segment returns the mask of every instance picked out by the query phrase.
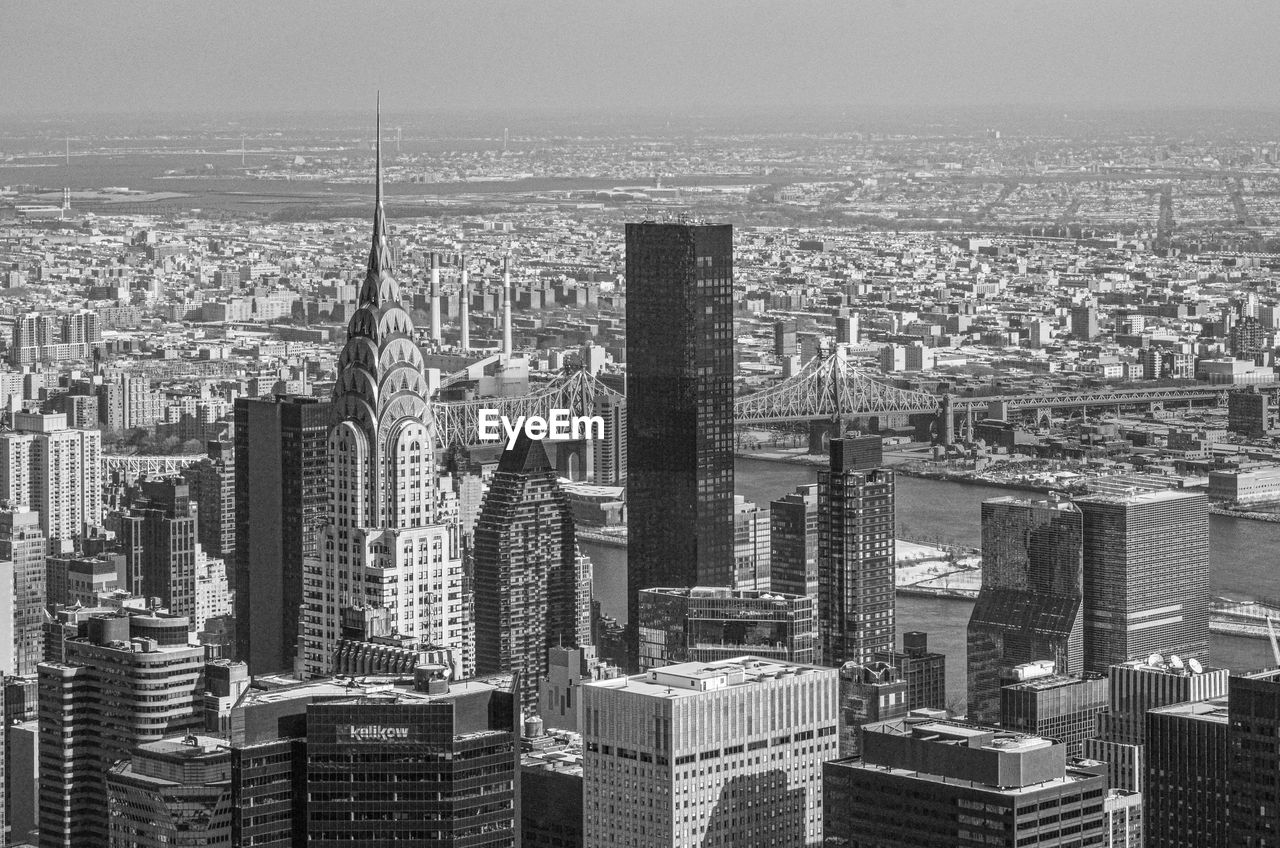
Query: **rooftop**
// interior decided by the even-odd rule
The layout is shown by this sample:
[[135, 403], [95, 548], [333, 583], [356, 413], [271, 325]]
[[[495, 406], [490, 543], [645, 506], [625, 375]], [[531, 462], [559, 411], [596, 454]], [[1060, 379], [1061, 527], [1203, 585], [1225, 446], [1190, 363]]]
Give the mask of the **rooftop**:
[[743, 656], [716, 662], [688, 662], [668, 666], [641, 674], [593, 682], [585, 685], [615, 689], [625, 689], [640, 695], [675, 698], [688, 697], [703, 692], [765, 682], [792, 675], [799, 676], [822, 673], [835, 677], [839, 670], [777, 660], [769, 660], [751, 656]]
[[1228, 705], [1227, 698], [1216, 698], [1205, 701], [1195, 701], [1171, 705], [1150, 710], [1151, 714], [1175, 715], [1220, 724], [1226, 724], [1228, 720]]

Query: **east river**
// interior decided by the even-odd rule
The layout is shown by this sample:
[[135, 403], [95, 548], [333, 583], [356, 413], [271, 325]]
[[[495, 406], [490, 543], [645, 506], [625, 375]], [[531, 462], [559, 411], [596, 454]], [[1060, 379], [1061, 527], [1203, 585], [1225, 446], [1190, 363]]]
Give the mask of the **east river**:
[[[896, 512], [899, 538], [980, 547], [980, 501], [1020, 493], [994, 487], [898, 476]], [[1280, 524], [1214, 515], [1210, 517], [1212, 593], [1242, 599], [1280, 596]], [[965, 629], [973, 601], [959, 599], [899, 596], [897, 600], [897, 631], [926, 630], [931, 648], [948, 655], [947, 678], [949, 697], [961, 697], [965, 687]], [[736, 492], [763, 506], [800, 485], [816, 481], [817, 470], [814, 466], [739, 458], [736, 464]], [[626, 550], [584, 541], [582, 548], [594, 562], [596, 592], [606, 613], [624, 618], [626, 612], [617, 608], [625, 597]], [[1211, 659], [1214, 665], [1241, 670], [1274, 665], [1267, 640], [1214, 634], [1211, 640]]]

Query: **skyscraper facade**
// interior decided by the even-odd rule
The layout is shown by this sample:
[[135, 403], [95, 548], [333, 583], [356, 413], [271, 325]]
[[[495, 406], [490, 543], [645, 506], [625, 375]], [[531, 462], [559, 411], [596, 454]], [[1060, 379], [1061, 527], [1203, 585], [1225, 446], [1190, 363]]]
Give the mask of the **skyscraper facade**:
[[759, 845], [800, 846], [820, 844], [823, 824], [821, 789], [823, 763], [837, 757], [837, 670], [744, 657], [725, 662], [677, 664], [638, 675], [589, 683], [580, 690], [584, 699], [583, 844], [588, 848], [627, 844], [642, 846]]
[[1280, 844], [1280, 751], [1275, 743], [1280, 736], [1280, 669], [1270, 669], [1230, 678], [1228, 685], [1229, 788], [1228, 843], [1229, 848], [1266, 848]]
[[1232, 755], [1229, 739], [1227, 699], [1221, 698], [1208, 701], [1194, 701], [1156, 708], [1146, 713], [1145, 772], [1143, 791], [1145, 844], [1148, 848], [1198, 848], [1227, 845], [1229, 772]]
[[730, 586], [733, 581], [734, 414], [733, 409], [733, 235], [731, 226], [644, 222], [626, 225], [628, 414], [627, 421], [629, 542], [628, 551], [628, 617], [634, 626], [638, 616], [638, 591], [649, 587]]
[[2, 670], [6, 675], [21, 676], [35, 675], [38, 663], [43, 660], [43, 628], [48, 595], [46, 567], [47, 541], [41, 529], [38, 513], [19, 507], [0, 511], [0, 560], [12, 562], [13, 619], [12, 624], [13, 666]]
[[770, 589], [791, 594], [802, 594], [816, 598], [818, 591], [817, 556], [818, 540], [818, 488], [816, 484], [807, 484], [772, 502], [770, 512]]
[[1166, 490], [1122, 495], [1096, 495], [1076, 500], [1084, 518], [1084, 610], [1085, 670], [1105, 673], [1109, 666], [1158, 652], [1207, 662], [1210, 611], [1208, 498], [1203, 493]]
[[225, 559], [230, 562], [234, 561], [236, 528], [234, 444], [222, 441], [211, 441], [208, 445], [208, 455], [185, 471], [184, 476], [188, 482], [192, 499], [198, 504], [198, 541], [208, 555]]
[[102, 466], [101, 435], [99, 431], [67, 428], [65, 414], [16, 413], [12, 416], [14, 430], [0, 434], [0, 499], [37, 511], [40, 517], [40, 525], [50, 543], [71, 541], [82, 536], [86, 527], [100, 525], [102, 520]]
[[423, 358], [415, 340], [412, 319], [401, 303], [399, 286], [392, 272], [392, 251], [383, 208], [379, 150], [372, 241], [365, 277], [347, 328], [347, 338], [338, 360], [327, 446], [329, 461], [329, 512], [316, 559], [305, 562], [303, 588], [305, 606], [295, 671], [308, 677], [328, 675], [341, 633], [342, 609], [362, 606], [387, 607], [391, 629], [404, 637], [462, 654], [464, 671], [473, 669], [469, 616], [464, 598], [460, 532], [457, 523], [436, 524], [435, 434], [431, 431]]
[[503, 452], [490, 483], [474, 532], [473, 566], [476, 672], [483, 674], [519, 672], [521, 706], [531, 712], [536, 711], [539, 681], [548, 673], [548, 649], [558, 646], [571, 647], [590, 643], [591, 578], [589, 561], [578, 552], [571, 506], [549, 461], [542, 443], [522, 434], [513, 448]]
[[869, 452], [864, 438], [831, 440], [829, 466], [819, 471], [818, 514], [818, 610], [820, 645], [823, 664], [838, 666], [848, 662], [864, 664], [872, 661], [876, 652], [893, 650], [895, 642], [895, 478], [891, 470], [873, 467], [880, 462], [879, 451]]
[[172, 614], [187, 616], [194, 621], [196, 606], [197, 519], [191, 508], [188, 485], [179, 477], [164, 480], [146, 480], [142, 482], [142, 498], [135, 506], [132, 520], [127, 525], [129, 535], [139, 534], [126, 545], [126, 584], [137, 589], [138, 594], [150, 598], [157, 598]]
[[235, 487], [235, 587], [237, 655], [255, 675], [291, 670], [296, 656], [303, 581], [303, 559], [317, 557], [318, 535], [327, 513], [329, 476], [326, 445], [332, 404], [315, 398], [282, 396], [268, 399], [238, 398], [234, 408], [235, 454], [238, 460]]
[[614, 486], [623, 484], [627, 474], [627, 406], [625, 397], [601, 392], [595, 400], [593, 414], [602, 417], [604, 424], [604, 438], [592, 440], [589, 446], [592, 462], [592, 482], [598, 485]]
[[1037, 660], [1052, 660], [1058, 674], [1077, 673], [1082, 669], [1084, 653], [1083, 628], [1083, 515], [1071, 502], [1005, 497], [983, 502], [981, 511], [982, 529], [982, 585], [967, 628], [968, 711], [970, 720], [994, 724], [1000, 722], [1000, 688], [1007, 670], [1017, 665]]

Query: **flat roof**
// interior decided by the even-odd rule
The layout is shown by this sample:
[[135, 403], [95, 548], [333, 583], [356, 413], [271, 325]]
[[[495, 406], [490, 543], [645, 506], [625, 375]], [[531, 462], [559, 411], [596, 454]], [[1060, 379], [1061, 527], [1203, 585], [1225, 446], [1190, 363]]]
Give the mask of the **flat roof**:
[[764, 682], [792, 675], [800, 676], [816, 673], [825, 673], [835, 678], [839, 670], [811, 665], [751, 656], [742, 656], [714, 662], [688, 662], [666, 666], [646, 673], [587, 683], [586, 686], [626, 690], [647, 696], [675, 698], [688, 697], [707, 692]]

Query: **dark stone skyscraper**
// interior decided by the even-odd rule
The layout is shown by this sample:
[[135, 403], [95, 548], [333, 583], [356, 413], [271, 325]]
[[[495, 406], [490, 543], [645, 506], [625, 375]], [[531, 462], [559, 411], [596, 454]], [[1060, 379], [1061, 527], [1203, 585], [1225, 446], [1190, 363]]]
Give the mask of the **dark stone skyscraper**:
[[839, 666], [847, 662], [864, 664], [872, 661], [876, 652], [892, 651], [895, 645], [895, 478], [892, 471], [877, 467], [881, 460], [879, 436], [831, 440], [829, 467], [819, 470], [818, 515], [818, 570], [819, 634], [824, 665]]
[[1208, 503], [1205, 494], [1170, 490], [1118, 495], [1096, 495], [1076, 500], [1084, 516], [1085, 671], [1105, 673], [1111, 665], [1158, 653], [1207, 662], [1210, 608]]
[[248, 663], [251, 674], [257, 675], [292, 670], [298, 639], [298, 617], [303, 598], [303, 558], [316, 556], [318, 528], [323, 524], [329, 495], [327, 441], [331, 404], [312, 397], [281, 397], [270, 399], [237, 398], [234, 411], [236, 471], [235, 488], [237, 657]]
[[548, 648], [577, 646], [590, 642], [590, 565], [578, 552], [571, 507], [541, 442], [522, 434], [513, 449], [504, 451], [490, 484], [475, 528], [473, 566], [476, 665], [479, 675], [520, 672], [520, 701], [527, 711], [536, 712], [539, 680], [548, 673]]
[[638, 591], [654, 587], [731, 586], [733, 581], [734, 412], [733, 407], [734, 346], [732, 292], [733, 245], [732, 226], [644, 222], [626, 226], [628, 508], [629, 512], [628, 617], [633, 627], [638, 620]]
[[1083, 666], [1083, 516], [1072, 503], [1007, 497], [984, 501], [981, 508], [982, 530], [982, 586], [968, 625], [967, 648], [968, 692], [968, 717], [976, 722], [999, 723], [1003, 677], [1012, 667], [1035, 660], [1054, 660], [1057, 674], [1079, 673]]

